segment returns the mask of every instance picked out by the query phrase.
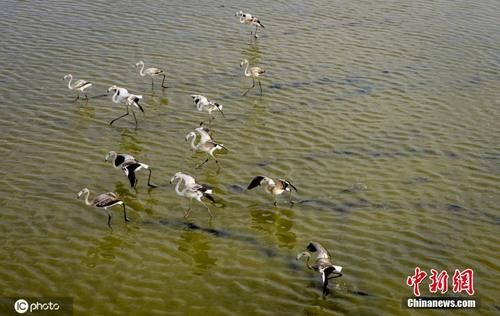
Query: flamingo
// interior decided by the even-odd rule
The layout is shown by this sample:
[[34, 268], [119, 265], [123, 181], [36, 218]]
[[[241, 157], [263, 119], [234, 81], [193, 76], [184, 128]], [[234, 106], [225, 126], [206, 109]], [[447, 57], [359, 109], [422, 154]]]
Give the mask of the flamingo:
[[[256, 27], [254, 37], [258, 38], [257, 32], [259, 27], [265, 28], [258, 18], [248, 13], [246, 13], [240, 10], [241, 11], [236, 12], [236, 16], [240, 16], [240, 23], [242, 24], [246, 24], [251, 25]], [[253, 32], [249, 33], [253, 35]]]
[[133, 156], [126, 154], [118, 154], [114, 151], [110, 151], [105, 157], [105, 161], [112, 159], [113, 166], [116, 168], [121, 168], [124, 172], [127, 177], [128, 177], [131, 187], [135, 188], [138, 181], [135, 172], [136, 172], [142, 169], [148, 169], [149, 171], [148, 182], [148, 186], [152, 188], [158, 187], [155, 185], [150, 183], [150, 179], [151, 181], [152, 172], [151, 168], [147, 165], [143, 163], [137, 161]]
[[119, 103], [124, 102], [126, 105], [127, 112], [124, 114], [112, 120], [108, 125], [111, 125], [117, 120], [129, 115], [129, 107], [132, 107], [132, 111], [135, 122], [136, 129], [137, 127], [137, 119], [135, 113], [133, 109], [134, 107], [139, 109], [140, 111], [144, 113], [144, 109], [142, 107], [139, 103], [143, 96], [129, 93], [127, 89], [114, 85], [108, 88], [108, 92], [113, 91], [115, 92], [111, 99], [115, 103]]
[[123, 205], [124, 219], [127, 223], [129, 220], [126, 213], [126, 207], [123, 201], [117, 194], [113, 192], [109, 192], [101, 194], [95, 197], [91, 203], [88, 199], [90, 192], [88, 188], [83, 188], [77, 195], [77, 199], [81, 199], [84, 195], [85, 197], [84, 201], [86, 205], [93, 206], [99, 208], [103, 208], [107, 212], [108, 216], [108, 226], [111, 227], [111, 223], [112, 213], [107, 209], [116, 205]]
[[[343, 276], [341, 275], [342, 267], [340, 266], [333, 265], [331, 261], [331, 257], [327, 250], [323, 246], [317, 242], [312, 241], [307, 247], [307, 251], [299, 253], [296, 259], [298, 260], [304, 256], [307, 257], [306, 261], [306, 265], [308, 269], [314, 270], [320, 273], [322, 278], [323, 286], [323, 293], [325, 296], [328, 292], [328, 282], [330, 274], [334, 273], [335, 274], [332, 278]], [[315, 262], [311, 265], [309, 261], [313, 252], [317, 252]]]
[[168, 88], [168, 86], [165, 86], [164, 83], [166, 76], [165, 72], [162, 70], [158, 68], [148, 68], [144, 70], [145, 65], [143, 61], [142, 60], [136, 63], [136, 67], [142, 66], [141, 67], [139, 74], [143, 77], [147, 75], [151, 77], [152, 81], [152, 89], [154, 89], [154, 78], [157, 77], [162, 76], [163, 78], [162, 83], [162, 87], [164, 88]]
[[[177, 181], [175, 189], [177, 195], [186, 197], [190, 200], [188, 208], [185, 212], [184, 218], [186, 218], [189, 216], [191, 207], [192, 199], [195, 199], [206, 207], [207, 211], [212, 218], [213, 216], [208, 206], [202, 200], [202, 198], [206, 198], [215, 203], [215, 201], [212, 195], [212, 190], [208, 186], [201, 184], [197, 184], [192, 176], [185, 174], [181, 172], [178, 172], [171, 178], [170, 183]], [[184, 188], [180, 191], [180, 186], [183, 181], [184, 183]]]
[[87, 89], [91, 87], [92, 83], [88, 81], [82, 80], [83, 79], [77, 80], [72, 86], [72, 82], [73, 78], [71, 74], [68, 74], [64, 76], [64, 80], [65, 80], [69, 78], [68, 87], [71, 90], [75, 90], [77, 91], [77, 95], [74, 101], [78, 100], [80, 96], [80, 93], [83, 93], [85, 96], [87, 101], [89, 99], [85, 91]]
[[195, 168], [199, 168], [209, 161], [209, 157], [212, 157], [215, 161], [217, 165], [219, 165], [218, 160], [215, 158], [214, 153], [216, 150], [227, 149], [223, 144], [218, 143], [209, 135], [207, 131], [199, 127], [195, 130], [201, 135], [200, 141], [196, 144], [195, 143], [196, 136], [195, 132], [191, 132], [186, 135], [185, 140], [187, 141], [191, 140], [190, 146], [193, 151], [200, 151], [205, 152], [207, 155], [207, 159]]
[[265, 192], [274, 196], [274, 207], [277, 203], [276, 197], [286, 191], [290, 192], [289, 201], [290, 204], [294, 204], [291, 199], [292, 195], [292, 189], [297, 192], [297, 189], [288, 181], [284, 179], [279, 179], [275, 181], [269, 177], [263, 176], [257, 176], [252, 179], [247, 189], [250, 190], [262, 184]]
[[244, 73], [246, 77], [252, 77], [253, 81], [253, 85], [249, 88], [247, 90], [243, 95], [244, 96], [253, 88], [255, 87], [255, 80], [256, 78], [259, 84], [261, 96], [262, 96], [262, 90], [261, 83], [259, 78], [261, 74], [265, 73], [265, 70], [260, 67], [250, 67], [249, 69], [249, 63], [247, 59], [241, 60], [240, 67], [243, 67], [245, 64], [245, 68]]
[[209, 125], [210, 127], [211, 125], [211, 119], [212, 121], [211, 113], [216, 110], [218, 110], [222, 115], [224, 118], [224, 114], [222, 110], [223, 107], [224, 106], [212, 100], [207, 99], [205, 96], [199, 95], [191, 95], [196, 106], [198, 111], [205, 111], [208, 113]]

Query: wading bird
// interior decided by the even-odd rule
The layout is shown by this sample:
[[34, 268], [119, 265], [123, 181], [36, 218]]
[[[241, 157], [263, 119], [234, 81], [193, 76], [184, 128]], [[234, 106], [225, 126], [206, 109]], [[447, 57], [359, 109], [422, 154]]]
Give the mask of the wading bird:
[[116, 193], [110, 192], [104, 193], [99, 195], [94, 198], [92, 202], [89, 202], [88, 198], [90, 193], [89, 189], [83, 188], [77, 195], [77, 199], [81, 199], [84, 195], [85, 197], [84, 201], [86, 205], [93, 206], [99, 208], [103, 208], [107, 212], [108, 216], [108, 226], [111, 227], [111, 223], [112, 213], [108, 208], [117, 205], [123, 205], [124, 219], [127, 223], [129, 220], [126, 211], [126, 207], [122, 199], [120, 199]]
[[191, 95], [198, 111], [205, 111], [208, 113], [209, 125], [210, 127], [212, 118], [211, 113], [216, 110], [218, 110], [222, 115], [224, 118], [224, 114], [222, 110], [223, 107], [224, 106], [212, 100], [208, 100], [205, 96], [199, 95]]
[[[245, 24], [251, 25], [256, 27], [254, 35], [255, 38], [258, 38], [257, 31], [258, 33], [258, 28], [260, 27], [264, 28], [263, 24], [260, 22], [258, 18], [248, 13], [246, 13], [240, 10], [241, 11], [236, 12], [236, 16], [240, 16], [240, 23]], [[253, 33], [254, 32], [249, 33], [252, 35]]]
[[138, 162], [133, 156], [126, 154], [118, 154], [114, 151], [110, 151], [105, 157], [105, 161], [112, 160], [113, 166], [118, 169], [118, 168], [122, 169], [129, 180], [131, 187], [135, 188], [138, 182], [137, 178], [135, 174], [138, 171], [142, 169], [148, 169], [149, 171], [148, 182], [148, 186], [152, 188], [158, 187], [151, 183], [152, 170], [149, 166], [143, 163]]
[[115, 103], [121, 103], [121, 102], [125, 103], [127, 111], [126, 113], [112, 120], [108, 125], [112, 125], [115, 121], [120, 119], [128, 115], [129, 115], [129, 107], [132, 107], [132, 111], [135, 122], [137, 128], [137, 119], [134, 111], [134, 107], [138, 109], [144, 113], [143, 109], [139, 102], [144, 96], [138, 95], [130, 94], [127, 89], [114, 85], [108, 88], [108, 92], [114, 91], [114, 95], [112, 97], [112, 101]]
[[[206, 207], [207, 211], [212, 218], [213, 216], [208, 206], [202, 200], [202, 198], [206, 198], [215, 203], [215, 201], [212, 195], [212, 190], [205, 185], [201, 184], [197, 184], [192, 176], [179, 172], [178, 172], [171, 178], [170, 183], [177, 181], [175, 189], [177, 195], [185, 197], [190, 200], [188, 209], [185, 212], [184, 218], [189, 217], [193, 197], [195, 199]], [[182, 191], [180, 188], [182, 181], [184, 184]]]
[[218, 160], [215, 158], [214, 153], [216, 150], [227, 149], [223, 144], [216, 143], [206, 130], [200, 126], [200, 127], [195, 130], [201, 135], [200, 140], [196, 145], [195, 142], [196, 136], [195, 132], [191, 132], [186, 135], [185, 140], [187, 141], [191, 140], [190, 146], [193, 151], [200, 151], [205, 152], [207, 156], [206, 160], [195, 168], [199, 168], [209, 161], [209, 157], [212, 157], [215, 161], [217, 165], [219, 165]]
[[72, 82], [73, 78], [71, 74], [68, 74], [64, 76], [64, 80], [65, 80], [69, 78], [68, 87], [71, 90], [75, 90], [77, 91], [77, 95], [75, 99], [75, 101], [79, 99], [80, 95], [82, 92], [85, 96], [87, 101], [88, 101], [88, 97], [85, 91], [85, 89], [86, 89], [92, 86], [92, 83], [88, 81], [82, 80], [77, 80], [72, 86]]
[[198, 126], [195, 130], [200, 136], [200, 143], [203, 143], [212, 140], [214, 140], [212, 136], [210, 134], [210, 129], [203, 126], [203, 122], [201, 122], [199, 128]]
[[145, 65], [143, 61], [140, 61], [136, 63], [136, 67], [142, 66], [139, 72], [142, 77], [146, 76], [147, 75], [151, 77], [152, 81], [152, 89], [154, 89], [154, 78], [162, 76], [163, 78], [162, 83], [162, 87], [164, 88], [168, 88], [168, 86], [165, 86], [164, 83], [166, 76], [165, 72], [162, 70], [158, 68], [148, 68], [144, 70]]
[[278, 179], [276, 182], [272, 179], [268, 177], [262, 176], [255, 176], [252, 180], [247, 189], [250, 190], [260, 185], [262, 185], [265, 191], [270, 194], [274, 197], [274, 204], [276, 207], [277, 201], [276, 196], [281, 194], [286, 191], [290, 192], [289, 201], [290, 204], [294, 204], [291, 199], [292, 197], [292, 189], [297, 192], [297, 189], [288, 181], [284, 179]]
[[[323, 286], [323, 293], [324, 295], [328, 294], [328, 283], [329, 277], [334, 278], [342, 276], [341, 272], [343, 267], [339, 266], [333, 265], [331, 261], [331, 257], [327, 250], [321, 245], [317, 242], [310, 242], [307, 247], [307, 251], [298, 254], [296, 259], [298, 260], [304, 256], [307, 257], [306, 261], [306, 265], [308, 269], [314, 270], [320, 273], [322, 278]], [[311, 253], [315, 253], [313, 252], [317, 252], [315, 261], [312, 265], [308, 262], [311, 258]], [[335, 274], [331, 277], [330, 276], [331, 274]]]
[[242, 67], [246, 64], [245, 68], [244, 73], [246, 77], [252, 77], [253, 83], [253, 85], [249, 88], [247, 90], [243, 95], [244, 96], [253, 88], [255, 87], [255, 78], [258, 81], [261, 95], [262, 97], [262, 88], [261, 83], [259, 78], [261, 74], [265, 73], [265, 70], [259, 67], [250, 67], [249, 69], [249, 63], [247, 59], [241, 60], [240, 67]]

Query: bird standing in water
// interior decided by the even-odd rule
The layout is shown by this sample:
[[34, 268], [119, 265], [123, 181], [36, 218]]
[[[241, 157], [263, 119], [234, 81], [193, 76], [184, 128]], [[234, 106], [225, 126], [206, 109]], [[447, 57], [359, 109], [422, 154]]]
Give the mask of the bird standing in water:
[[212, 100], [208, 100], [205, 96], [199, 95], [191, 95], [198, 111], [204, 111], [208, 112], [209, 126], [210, 128], [211, 126], [211, 119], [212, 121], [211, 113], [216, 110], [218, 110], [222, 115], [224, 118], [224, 114], [222, 110], [223, 107], [224, 106]]
[[82, 80], [77, 80], [73, 85], [72, 82], [73, 78], [71, 74], [68, 74], [64, 76], [64, 80], [69, 79], [68, 85], [68, 89], [77, 91], [77, 95], [74, 101], [78, 100], [80, 96], [80, 93], [84, 93], [85, 97], [88, 102], [88, 97], [85, 91], [87, 89], [91, 87], [92, 83], [88, 81]]
[[261, 97], [262, 95], [262, 88], [261, 83], [259, 78], [261, 74], [265, 73], [265, 70], [260, 67], [250, 67], [249, 69], [249, 63], [247, 59], [241, 60], [240, 67], [242, 67], [245, 65], [244, 75], [247, 77], [252, 77], [253, 83], [253, 85], [249, 88], [247, 90], [243, 95], [244, 96], [253, 88], [255, 87], [255, 80], [256, 78], [259, 84], [260, 91]]
[[129, 93], [127, 89], [114, 85], [108, 88], [108, 92], [113, 91], [115, 92], [111, 99], [115, 103], [121, 103], [121, 102], [125, 103], [127, 111], [126, 113], [112, 120], [108, 125], [112, 125], [115, 121], [120, 119], [128, 115], [129, 115], [129, 108], [131, 106], [136, 128], [137, 128], [137, 119], [134, 111], [134, 107], [138, 109], [144, 113], [144, 109], [142, 107], [139, 102], [144, 97], [141, 95], [137, 95]]
[[274, 205], [276, 206], [277, 203], [276, 196], [281, 194], [286, 191], [290, 192], [289, 201], [290, 204], [294, 204], [291, 199], [292, 189], [297, 192], [297, 189], [288, 181], [284, 179], [279, 179], [276, 181], [268, 177], [264, 176], [255, 176], [252, 180], [247, 189], [250, 190], [260, 185], [262, 185], [265, 191], [269, 194], [273, 195], [274, 199]]
[[157, 68], [148, 68], [144, 70], [145, 65], [143, 61], [140, 61], [136, 63], [136, 67], [142, 66], [141, 67], [139, 74], [143, 77], [147, 75], [151, 77], [152, 81], [152, 89], [154, 89], [154, 78], [163, 76], [162, 84], [161, 84], [163, 88], [168, 88], [168, 86], [165, 86], [164, 83], [166, 76], [165, 72], [161, 69]]
[[[333, 278], [342, 276], [342, 267], [340, 266], [333, 265], [331, 261], [331, 257], [327, 250], [323, 246], [317, 242], [312, 241], [307, 247], [307, 251], [299, 253], [296, 259], [298, 260], [303, 257], [307, 257], [306, 261], [306, 265], [308, 269], [314, 270], [320, 273], [322, 278], [323, 288], [323, 293], [324, 295], [328, 294], [328, 282], [329, 278]], [[312, 265], [309, 262], [311, 258], [311, 253], [317, 253], [315, 261]], [[333, 274], [332, 277], [329, 276]]]
[[[262, 24], [258, 18], [248, 13], [246, 13], [240, 10], [241, 11], [236, 12], [236, 16], [240, 16], [240, 23], [249, 25], [254, 26], [256, 27], [254, 35], [255, 38], [258, 38], [257, 32], [259, 27], [264, 28], [263, 24]], [[252, 35], [253, 33], [254, 32], [249, 33]]]
[[149, 166], [143, 163], [137, 161], [133, 156], [126, 154], [118, 154], [114, 151], [110, 151], [105, 157], [105, 161], [112, 159], [113, 167], [122, 169], [129, 180], [131, 187], [135, 188], [138, 181], [135, 172], [136, 172], [142, 169], [149, 169], [148, 183], [147, 183], [149, 187], [153, 188], [158, 187], [151, 183], [152, 170]]
[[[188, 209], [185, 212], [185, 219], [189, 216], [193, 197], [195, 199], [206, 207], [207, 211], [212, 218], [213, 216], [208, 206], [202, 200], [202, 198], [206, 198], [215, 203], [215, 201], [212, 195], [212, 190], [208, 186], [201, 184], [197, 184], [192, 176], [185, 174], [181, 172], [178, 172], [171, 178], [170, 183], [177, 181], [175, 189], [177, 195], [186, 197], [190, 200]], [[184, 187], [181, 191], [180, 187], [182, 183], [184, 183]]]
[[219, 164], [218, 159], [214, 156], [214, 152], [218, 150], [227, 149], [224, 145], [215, 141], [209, 134], [209, 130], [201, 126], [194, 130], [200, 134], [200, 138], [199, 142], [195, 145], [196, 136], [196, 132], [191, 132], [186, 135], [185, 140], [187, 141], [191, 140], [190, 146], [193, 151], [200, 151], [205, 152], [207, 156], [206, 160], [197, 166], [196, 168], [199, 168], [209, 161], [209, 157], [212, 157], [215, 161], [218, 166]]
[[85, 199], [84, 201], [86, 205], [93, 206], [99, 208], [103, 208], [107, 212], [108, 216], [108, 226], [111, 227], [111, 223], [112, 213], [108, 208], [117, 205], [123, 205], [124, 218], [125, 222], [129, 221], [126, 211], [126, 207], [123, 201], [117, 194], [113, 192], [109, 192], [101, 194], [95, 197], [91, 203], [88, 199], [90, 192], [88, 188], [83, 188], [77, 195], [77, 199], [81, 199], [84, 195]]

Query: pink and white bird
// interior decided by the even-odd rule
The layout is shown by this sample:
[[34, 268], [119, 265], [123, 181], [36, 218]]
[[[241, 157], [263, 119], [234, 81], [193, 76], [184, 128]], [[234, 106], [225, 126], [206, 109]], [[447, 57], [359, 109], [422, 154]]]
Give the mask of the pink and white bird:
[[127, 108], [127, 112], [119, 117], [112, 120], [109, 125], [111, 125], [117, 120], [129, 115], [129, 107], [132, 107], [132, 111], [135, 122], [137, 128], [137, 121], [136, 116], [134, 111], [134, 107], [138, 109], [144, 113], [143, 109], [139, 102], [144, 97], [141, 95], [137, 95], [129, 93], [127, 89], [114, 85], [108, 88], [108, 92], [113, 91], [115, 92], [111, 99], [115, 103], [125, 103]]
[[263, 73], [264, 75], [265, 71], [263, 68], [255, 66], [253, 67], [249, 67], [249, 63], [247, 59], [245, 59], [240, 62], [240, 67], [245, 67], [244, 71], [244, 75], [247, 77], [252, 77], [253, 81], [253, 85], [249, 88], [247, 90], [243, 95], [244, 96], [253, 88], [255, 87], [255, 78], [258, 81], [261, 95], [262, 97], [262, 88], [261, 83], [259, 78]]
[[258, 18], [254, 16], [249, 13], [246, 13], [240, 10], [241, 11], [236, 12], [236, 16], [240, 16], [240, 23], [245, 24], [251, 25], [256, 27], [255, 32], [256, 33], [251, 32], [250, 34], [254, 34], [254, 38], [258, 38], [257, 32], [259, 27], [264, 28], [263, 24], [262, 24]]
[[82, 92], [85, 96], [87, 101], [88, 101], [88, 97], [85, 91], [87, 89], [91, 87], [92, 83], [88, 81], [82, 79], [78, 80], [73, 84], [72, 83], [73, 78], [71, 74], [68, 74], [64, 76], [64, 80], [69, 79], [68, 85], [68, 89], [77, 91], [77, 95], [75, 99], [75, 101], [79, 99], [80, 95]]
[[208, 113], [209, 125], [210, 127], [212, 118], [211, 113], [214, 111], [218, 110], [222, 115], [224, 118], [224, 114], [222, 110], [223, 107], [224, 106], [214, 101], [209, 99], [202, 95], [190, 95], [193, 99], [194, 104], [195, 104], [198, 111], [205, 111]]
[[143, 77], [147, 75], [151, 77], [152, 81], [152, 89], [154, 89], [154, 78], [159, 77], [163, 77], [162, 84], [161, 84], [163, 88], [168, 88], [168, 86], [165, 86], [164, 83], [166, 76], [165, 72], [161, 69], [152, 67], [144, 70], [145, 66], [144, 61], [140, 61], [136, 63], [136, 67], [142, 66], [139, 72], [139, 74]]
[[[193, 198], [206, 207], [207, 211], [212, 218], [213, 216], [208, 206], [202, 200], [202, 198], [206, 198], [215, 203], [215, 201], [212, 195], [212, 189], [205, 185], [196, 183], [194, 178], [192, 176], [185, 174], [181, 172], [178, 172], [171, 178], [170, 183], [177, 181], [175, 189], [176, 194], [180, 196], [184, 196], [190, 200], [188, 209], [184, 211], [186, 212], [184, 216], [186, 219], [189, 215]], [[184, 186], [181, 191], [180, 187], [183, 182]]]

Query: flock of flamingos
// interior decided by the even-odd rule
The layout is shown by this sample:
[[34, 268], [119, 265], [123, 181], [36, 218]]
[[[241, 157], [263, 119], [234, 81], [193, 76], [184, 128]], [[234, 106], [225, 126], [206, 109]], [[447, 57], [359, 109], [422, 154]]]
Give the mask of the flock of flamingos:
[[[198, 128], [186, 135], [186, 141], [190, 140], [190, 146], [192, 150], [206, 153], [207, 159], [195, 168], [200, 168], [212, 158], [219, 165], [214, 153], [219, 150], [227, 150], [224, 145], [215, 141], [210, 132], [213, 111], [218, 111], [224, 116], [222, 105], [201, 95], [192, 95], [193, 101], [198, 111], [203, 111], [208, 113], [209, 128], [205, 127], [202, 122]], [[317, 242], [309, 242], [305, 252], [298, 253], [297, 258], [306, 257], [306, 267], [320, 273], [322, 278], [323, 295], [328, 294], [328, 279], [341, 276], [342, 267], [332, 264], [330, 255], [326, 249]], [[209, 207], [202, 199], [206, 199], [215, 202], [211, 188], [204, 184], [197, 183], [194, 177], [181, 172], [176, 172], [171, 179], [169, 183], [176, 183], [175, 188], [176, 194], [189, 199], [189, 206], [185, 211], [184, 218], [188, 217], [190, 213], [192, 200], [194, 199], [205, 207], [210, 217], [214, 216]], [[149, 170], [148, 186], [153, 188], [158, 186], [151, 182], [151, 170], [147, 164], [140, 162], [131, 155], [110, 151], [105, 157], [105, 161], [111, 161], [114, 168], [121, 169], [128, 178], [131, 186], [135, 188], [137, 184], [136, 172], [143, 169]], [[122, 205], [124, 220], [129, 221], [123, 200], [114, 192], [103, 193], [96, 196], [93, 200], [89, 201], [90, 189], [84, 188], [77, 195], [77, 199], [84, 199], [85, 204], [106, 210], [108, 217], [108, 225], [111, 229], [112, 214], [109, 208], [115, 206]], [[266, 193], [273, 195], [275, 207], [278, 195], [289, 192], [289, 203], [293, 204], [291, 197], [292, 190], [298, 191], [287, 179], [274, 179], [264, 176], [255, 176], [246, 189], [252, 189], [261, 185]], [[113, 85], [108, 89], [108, 93], [113, 92], [112, 102], [125, 104], [127, 112], [111, 121], [109, 125], [122, 118], [132, 113], [137, 128], [137, 120], [134, 110], [145, 111], [140, 103], [142, 96], [129, 93], [127, 89]], [[264, 74], [265, 70], [259, 67], [250, 67], [248, 60], [244, 59], [240, 62], [240, 67], [244, 67], [244, 76], [252, 78], [253, 85], [244, 92], [243, 97], [255, 86], [257, 80], [262, 97], [262, 87], [259, 77]], [[164, 70], [157, 68], [145, 68], [143, 60], [135, 64], [139, 68], [139, 73], [142, 77], [149, 76], [153, 90], [155, 78], [162, 78], [161, 88], [168, 88], [165, 84], [166, 74]], [[63, 77], [68, 83], [68, 88], [77, 93], [75, 101], [80, 100], [80, 94], [84, 95], [87, 102], [89, 98], [86, 92], [92, 85], [90, 81], [80, 80], [73, 81], [73, 75], [69, 74]], [[242, 24], [255, 26], [255, 30], [250, 33], [257, 40], [259, 28], [265, 28], [257, 17], [239, 10], [236, 14]], [[314, 252], [316, 256], [312, 264], [308, 263]]]

